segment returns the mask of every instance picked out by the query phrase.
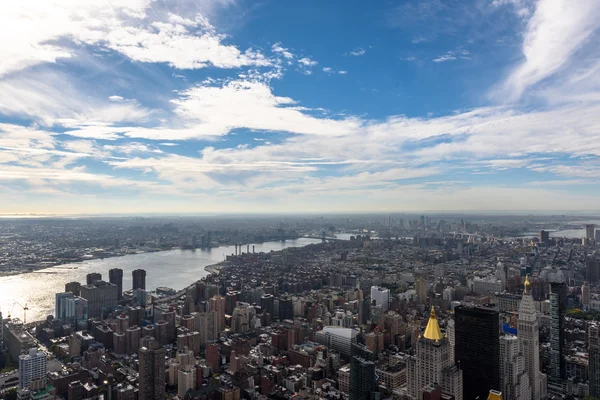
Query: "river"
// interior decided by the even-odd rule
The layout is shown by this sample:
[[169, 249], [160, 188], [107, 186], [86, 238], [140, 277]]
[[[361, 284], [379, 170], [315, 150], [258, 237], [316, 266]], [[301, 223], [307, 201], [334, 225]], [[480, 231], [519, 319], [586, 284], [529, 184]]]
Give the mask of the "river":
[[[131, 272], [136, 269], [145, 269], [147, 273], [146, 278], [146, 288], [150, 290], [163, 286], [179, 290], [207, 275], [206, 266], [223, 261], [225, 255], [232, 255], [235, 251], [235, 246], [224, 246], [206, 250], [172, 250], [91, 260], [79, 263], [65, 264], [18, 275], [0, 277], [0, 308], [4, 317], [11, 311], [13, 317], [23, 318], [23, 310], [19, 304], [28, 306], [27, 321], [42, 320], [49, 314], [54, 315], [55, 293], [63, 292], [67, 282], [78, 281], [85, 284], [87, 274], [93, 272], [101, 273], [104, 280], [108, 281], [108, 271], [113, 268], [121, 268], [123, 272], [123, 290], [131, 289], [132, 282]], [[268, 242], [257, 244], [250, 244], [250, 252], [254, 246], [256, 252], [267, 252], [281, 250], [288, 247], [300, 247], [322, 241], [314, 239], [301, 238], [282, 242]], [[245, 245], [242, 251], [246, 251]]]

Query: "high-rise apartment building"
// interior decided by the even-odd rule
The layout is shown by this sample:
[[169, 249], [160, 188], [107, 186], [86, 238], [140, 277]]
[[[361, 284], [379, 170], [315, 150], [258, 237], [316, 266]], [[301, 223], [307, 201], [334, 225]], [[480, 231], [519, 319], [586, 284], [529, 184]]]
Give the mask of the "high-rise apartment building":
[[208, 312], [197, 313], [194, 317], [196, 320], [196, 326], [198, 327], [198, 331], [200, 335], [200, 344], [203, 349], [205, 347], [207, 342], [218, 338], [217, 315], [216, 311], [212, 310]]
[[455, 310], [455, 359], [460, 365], [463, 371], [463, 399], [486, 399], [491, 389], [497, 390], [500, 386], [500, 351], [499, 332], [500, 324], [498, 312], [493, 309], [484, 307], [477, 307], [457, 306]]
[[581, 295], [581, 302], [584, 310], [586, 310], [589, 308], [590, 300], [590, 286], [588, 282], [589, 281], [584, 281], [583, 286], [582, 284], [581, 290], [582, 294]]
[[539, 242], [542, 243], [546, 243], [550, 240], [549, 231], [541, 230], [539, 233]]
[[139, 398], [146, 400], [163, 400], [165, 396], [165, 355], [166, 353], [164, 348], [159, 347], [154, 340], [150, 347], [140, 347], [139, 352]]
[[91, 318], [101, 317], [103, 310], [110, 310], [118, 305], [118, 292], [117, 285], [99, 280], [95, 284], [85, 285], [81, 287], [80, 296], [88, 301], [88, 316]]
[[525, 282], [524, 292], [521, 300], [519, 304], [518, 315], [517, 329], [519, 341], [523, 352], [525, 368], [529, 378], [529, 382], [531, 389], [531, 400], [539, 400], [545, 396], [546, 390], [546, 377], [540, 371], [540, 366], [539, 325], [539, 319], [531, 292], [529, 276], [527, 276]]
[[415, 355], [408, 360], [407, 365], [407, 382], [408, 394], [414, 399], [421, 399], [423, 393], [427, 386], [435, 383], [441, 385], [443, 392], [453, 396], [457, 400], [463, 400], [463, 371], [455, 366], [451, 360], [450, 351], [450, 343], [447, 335], [443, 335], [440, 329], [434, 309], [432, 306], [429, 320], [424, 333], [417, 338]]
[[518, 337], [510, 334], [507, 334], [500, 337], [500, 387], [504, 396], [504, 400], [528, 400], [532, 399], [531, 392], [531, 388], [529, 382], [529, 376], [525, 368], [525, 360]]
[[70, 292], [77, 296], [81, 295], [80, 294], [81, 283], [79, 282], [70, 282], [65, 285], [65, 292]]
[[70, 292], [66, 292], [62, 293], [55, 293], [55, 313], [54, 318], [60, 321], [65, 321], [66, 307], [66, 300], [69, 298], [73, 298], [74, 294]]
[[[33, 381], [46, 380], [47, 362], [46, 354], [35, 348], [30, 349], [28, 354], [20, 355], [19, 358], [19, 367], [18, 371], [19, 377], [19, 389], [21, 390], [29, 388]], [[40, 385], [45, 387], [45, 384]]]
[[88, 285], [92, 285], [96, 283], [97, 282], [102, 280], [102, 275], [99, 273], [90, 273], [86, 275], [86, 284]]
[[109, 270], [109, 282], [116, 285], [118, 290], [118, 297], [120, 300], [123, 296], [123, 270], [118, 268], [114, 268]]
[[146, 288], [146, 271], [142, 269], [137, 269], [132, 271], [132, 288], [133, 290], [137, 289], [141, 289], [145, 290]]
[[425, 304], [427, 300], [427, 281], [422, 277], [420, 276], [416, 279], [415, 284], [415, 290], [418, 304]]
[[374, 394], [377, 390], [376, 372], [375, 355], [367, 348], [361, 344], [352, 344], [352, 356], [350, 366], [349, 400], [366, 400], [374, 398]]
[[210, 299], [209, 304], [210, 310], [216, 312], [216, 323], [218, 335], [219, 334], [224, 331], [225, 327], [225, 298], [220, 295], [216, 295]]

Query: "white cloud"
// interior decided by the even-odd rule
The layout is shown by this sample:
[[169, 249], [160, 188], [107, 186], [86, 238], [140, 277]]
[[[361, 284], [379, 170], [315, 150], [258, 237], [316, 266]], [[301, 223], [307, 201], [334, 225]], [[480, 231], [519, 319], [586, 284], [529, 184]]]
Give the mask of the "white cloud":
[[317, 65], [319, 63], [316, 61], [312, 60], [308, 57], [305, 57], [298, 60], [298, 63], [303, 65], [304, 66], [309, 67], [313, 67]]
[[442, 62], [456, 60], [457, 58], [457, 57], [451, 54], [445, 54], [434, 59], [433, 61], [437, 63], [441, 63]]
[[281, 43], [276, 43], [272, 45], [271, 49], [273, 52], [281, 54], [284, 58], [289, 59], [294, 59], [294, 55], [286, 48], [282, 48]]
[[528, 23], [523, 42], [522, 50], [524, 58], [523, 62], [513, 69], [504, 84], [496, 95], [502, 98], [517, 99], [529, 88], [552, 76], [566, 66], [575, 52], [587, 42], [598, 28], [598, 22], [600, 18], [600, 10], [597, 0], [581, 0], [576, 2], [568, 0], [539, 0], [534, 13]]
[[151, 0], [116, 0], [108, 3], [104, 0], [32, 0], [25, 2], [8, 2], [2, 5], [0, 16], [0, 37], [12, 39], [0, 41], [0, 50], [3, 56], [0, 62], [0, 76], [38, 64], [75, 56], [75, 47], [80, 44], [94, 45], [120, 52], [135, 61], [144, 62], [163, 62], [180, 69], [201, 68], [211, 66], [222, 68], [234, 68], [244, 66], [267, 66], [271, 62], [259, 52], [250, 49], [243, 51], [231, 45], [223, 44], [226, 38], [218, 33], [204, 16], [206, 10], [215, 7], [207, 2], [196, 2], [173, 7], [174, 11], [182, 11], [183, 15], [173, 14], [166, 4]]
[[122, 96], [115, 95], [111, 95], [110, 97], [109, 95], [109, 100], [115, 102], [121, 102], [125, 100]]
[[366, 50], [364, 48], [360, 47], [358, 47], [348, 53], [349, 55], [354, 56], [361, 56], [365, 54], [366, 52]]
[[25, 72], [16, 76], [12, 76], [0, 81], [0, 114], [11, 116], [27, 116], [46, 125], [62, 124], [68, 125], [86, 122], [107, 123], [126, 121], [141, 121], [148, 117], [150, 111], [141, 107], [135, 102], [116, 102], [105, 99], [95, 99], [81, 92], [73, 79], [70, 79], [68, 75], [61, 73], [40, 72], [34, 73]]

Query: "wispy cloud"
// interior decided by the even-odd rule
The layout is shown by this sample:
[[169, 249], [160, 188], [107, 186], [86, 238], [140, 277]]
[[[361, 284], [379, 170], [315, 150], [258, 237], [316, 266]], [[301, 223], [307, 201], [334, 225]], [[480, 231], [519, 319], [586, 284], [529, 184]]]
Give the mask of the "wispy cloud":
[[559, 72], [569, 61], [575, 52], [587, 43], [599, 26], [597, 22], [600, 18], [600, 9], [596, 0], [583, 0], [575, 2], [567, 0], [539, 0], [524, 34], [522, 49], [523, 59], [510, 73], [504, 84], [498, 91], [497, 96], [504, 98], [517, 99], [529, 88]]
[[303, 65], [307, 67], [312, 67], [317, 65], [318, 63], [318, 62], [313, 60], [308, 57], [304, 57], [300, 59], [299, 58], [298, 63]]
[[367, 50], [361, 47], [358, 47], [349, 52], [347, 54], [351, 56], [361, 56], [365, 54]]
[[289, 60], [293, 59], [295, 57], [288, 49], [281, 46], [281, 43], [277, 43], [273, 44], [271, 48], [273, 52], [281, 54], [283, 57]]
[[438, 63], [455, 60], [458, 58], [452, 54], [448, 54], [448, 53], [438, 57], [433, 60], [434, 62]]

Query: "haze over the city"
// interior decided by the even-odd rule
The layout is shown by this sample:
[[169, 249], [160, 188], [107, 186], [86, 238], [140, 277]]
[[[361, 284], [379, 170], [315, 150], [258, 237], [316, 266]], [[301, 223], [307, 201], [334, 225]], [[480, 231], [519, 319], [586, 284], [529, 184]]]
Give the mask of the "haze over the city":
[[263, 1], [225, 0], [179, 1], [125, 0], [3, 1], [0, 8], [0, 214], [27, 213], [75, 214], [195, 212], [216, 213], [501, 210], [597, 210], [600, 191], [600, 42], [598, 38], [600, 7], [597, 0], [504, 0], [367, 2], [357, 1]]

